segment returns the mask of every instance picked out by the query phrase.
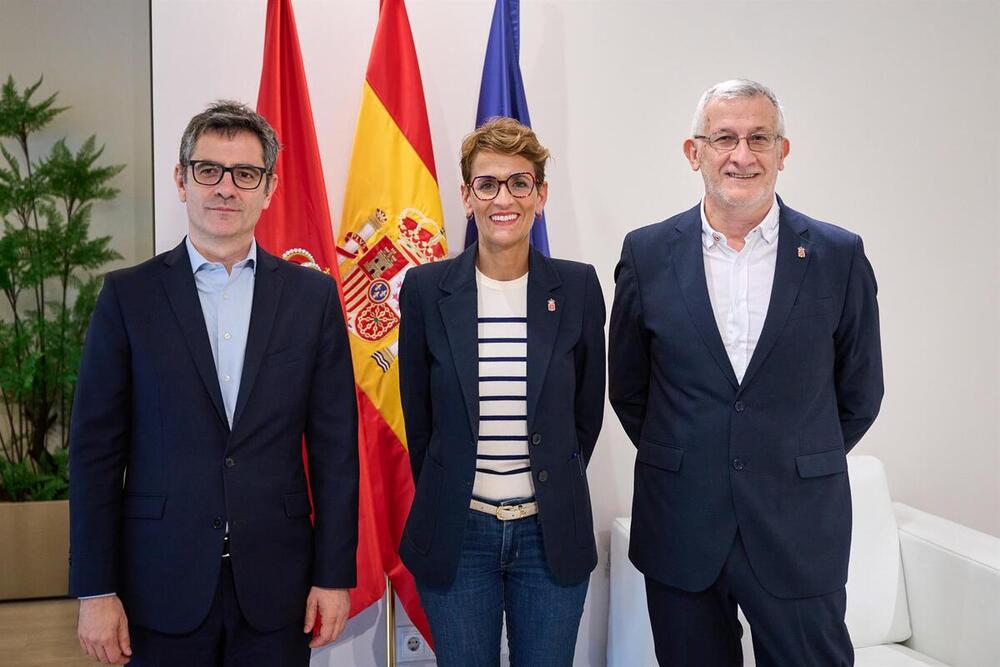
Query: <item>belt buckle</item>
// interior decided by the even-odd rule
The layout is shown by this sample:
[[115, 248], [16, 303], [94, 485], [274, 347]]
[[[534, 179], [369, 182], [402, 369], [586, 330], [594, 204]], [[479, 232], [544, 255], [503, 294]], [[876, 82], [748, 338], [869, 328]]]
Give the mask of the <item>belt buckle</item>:
[[498, 506], [496, 515], [499, 520], [504, 521], [520, 519], [524, 517], [524, 509], [523, 505], [519, 504], [515, 505]]

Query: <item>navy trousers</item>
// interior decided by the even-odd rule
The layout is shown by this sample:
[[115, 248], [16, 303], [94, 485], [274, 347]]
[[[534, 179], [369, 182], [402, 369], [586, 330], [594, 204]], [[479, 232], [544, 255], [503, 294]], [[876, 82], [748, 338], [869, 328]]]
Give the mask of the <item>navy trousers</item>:
[[751, 627], [755, 660], [758, 667], [851, 667], [854, 663], [854, 652], [844, 620], [846, 609], [846, 592], [844, 588], [828, 594], [809, 598], [785, 599], [774, 597], [760, 585], [750, 566], [741, 538], [738, 533], [718, 579], [705, 591], [693, 593], [671, 587], [646, 577], [647, 601], [657, 660], [662, 667], [738, 667], [743, 664], [741, 643], [742, 627], [737, 616], [737, 604], [741, 607]]
[[142, 627], [129, 627], [133, 656], [128, 665], [133, 667], [307, 667], [312, 656], [308, 644], [312, 636], [303, 633], [305, 603], [303, 599], [303, 621], [270, 633], [260, 633], [249, 625], [240, 610], [234, 583], [230, 558], [224, 558], [216, 594], [208, 615], [201, 625], [191, 633], [180, 635], [166, 634]]

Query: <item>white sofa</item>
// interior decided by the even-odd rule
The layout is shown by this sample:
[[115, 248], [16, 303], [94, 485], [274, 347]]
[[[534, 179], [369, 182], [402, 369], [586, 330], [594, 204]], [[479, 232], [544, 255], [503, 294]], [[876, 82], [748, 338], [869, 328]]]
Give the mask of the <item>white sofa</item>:
[[[856, 664], [860, 667], [905, 667], [927, 665], [949, 665], [953, 667], [1000, 667], [1000, 539], [899, 503], [892, 503], [882, 463], [872, 456], [848, 456], [852, 493], [854, 524], [848, 585], [847, 623], [856, 651]], [[627, 559], [630, 518], [618, 518], [613, 524], [611, 540], [611, 583], [608, 635], [608, 667], [651, 667], [656, 665], [647, 614], [643, 577]], [[754, 665], [750, 635], [746, 621], [741, 617], [745, 630], [743, 645], [746, 665]]]

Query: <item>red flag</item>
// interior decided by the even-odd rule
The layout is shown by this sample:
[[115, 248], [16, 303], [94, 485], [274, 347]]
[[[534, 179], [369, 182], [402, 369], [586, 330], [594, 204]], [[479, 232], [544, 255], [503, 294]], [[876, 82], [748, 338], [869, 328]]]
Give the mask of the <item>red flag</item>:
[[[277, 165], [278, 187], [269, 207], [262, 214], [255, 231], [257, 243], [270, 253], [324, 272], [339, 282], [331, 219], [307, 85], [295, 22], [290, 0], [268, 0], [263, 66], [256, 110], [271, 123], [283, 145], [282, 155]], [[385, 590], [385, 571], [379, 539], [381, 517], [374, 511], [368, 462], [361, 456], [360, 467], [358, 586], [351, 591], [351, 617], [380, 598]], [[364, 423], [359, 418], [359, 440], [364, 441]]]
[[302, 250], [285, 258], [313, 266], [336, 277], [333, 268], [336, 264], [332, 226], [305, 74], [290, 0], [268, 0], [263, 66], [256, 110], [272, 124], [283, 146], [282, 159], [277, 163], [278, 188], [268, 209], [263, 212], [255, 231], [257, 242], [268, 251], [282, 257], [287, 251]]

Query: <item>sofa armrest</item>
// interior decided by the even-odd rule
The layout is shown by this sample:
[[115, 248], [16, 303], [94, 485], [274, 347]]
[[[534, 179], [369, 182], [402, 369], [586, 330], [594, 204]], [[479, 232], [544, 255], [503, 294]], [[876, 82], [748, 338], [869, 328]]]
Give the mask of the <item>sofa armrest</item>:
[[912, 635], [904, 644], [913, 649], [955, 667], [981, 667], [985, 665], [1000, 665], [1000, 539], [900, 503], [893, 503], [899, 529], [899, 536]]

